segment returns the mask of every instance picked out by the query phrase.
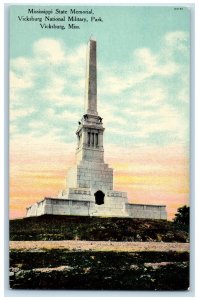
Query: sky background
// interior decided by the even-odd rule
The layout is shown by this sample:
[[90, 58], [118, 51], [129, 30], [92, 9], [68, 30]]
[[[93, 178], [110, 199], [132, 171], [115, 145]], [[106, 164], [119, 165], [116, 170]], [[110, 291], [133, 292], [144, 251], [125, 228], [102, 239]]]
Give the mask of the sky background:
[[[75, 161], [76, 136], [75, 132], [84, 110], [84, 99], [86, 52], [86, 45], [91, 35], [95, 35], [97, 42], [98, 84], [98, 113], [102, 117], [105, 128], [104, 138], [105, 160], [114, 170], [114, 190], [128, 191], [128, 198], [130, 203], [167, 204], [168, 218], [172, 219], [178, 207], [189, 203], [189, 45], [189, 9], [176, 10], [172, 7], [144, 7], [58, 6], [36, 6], [13, 6], [10, 11], [10, 218], [25, 217], [26, 207], [46, 196], [55, 196], [65, 185], [67, 170]], [[42, 29], [37, 22], [19, 22], [18, 16], [32, 16], [26, 12], [28, 8], [47, 9], [93, 8], [96, 17], [101, 17], [103, 22], [80, 24], [81, 29], [77, 30]], [[34, 14], [35, 18], [42, 15]]]

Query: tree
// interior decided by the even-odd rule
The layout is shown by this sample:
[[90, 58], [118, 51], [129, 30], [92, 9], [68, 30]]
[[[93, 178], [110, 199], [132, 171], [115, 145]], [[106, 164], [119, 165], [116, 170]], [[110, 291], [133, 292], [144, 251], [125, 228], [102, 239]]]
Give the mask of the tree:
[[174, 223], [181, 225], [187, 225], [188, 227], [189, 223], [189, 218], [190, 212], [190, 208], [185, 205], [185, 206], [178, 208], [176, 215], [175, 213]]

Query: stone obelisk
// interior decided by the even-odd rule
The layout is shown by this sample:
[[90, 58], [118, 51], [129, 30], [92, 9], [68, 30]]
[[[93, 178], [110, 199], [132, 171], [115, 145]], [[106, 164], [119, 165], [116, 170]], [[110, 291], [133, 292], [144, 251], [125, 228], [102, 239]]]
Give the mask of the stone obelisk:
[[97, 115], [97, 63], [96, 54], [97, 56], [96, 50], [97, 52], [96, 44], [96, 40], [92, 37], [91, 37], [88, 43], [87, 54], [87, 59], [86, 78], [86, 82], [85, 101], [85, 112], [87, 112], [87, 114], [96, 115]]

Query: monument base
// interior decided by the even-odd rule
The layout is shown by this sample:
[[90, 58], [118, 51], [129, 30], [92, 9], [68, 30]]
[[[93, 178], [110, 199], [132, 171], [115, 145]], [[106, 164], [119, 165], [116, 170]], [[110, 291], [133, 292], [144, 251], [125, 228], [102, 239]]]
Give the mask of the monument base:
[[[27, 217], [39, 216], [47, 214], [58, 215], [66, 215], [87, 216], [110, 217], [142, 218], [151, 219], [167, 219], [166, 206], [158, 205], [150, 205], [134, 204], [130, 204], [126, 202], [126, 193], [120, 192], [116, 192], [112, 191], [107, 194], [104, 199], [104, 204], [100, 205], [96, 204], [94, 200], [90, 201], [87, 197], [90, 196], [85, 194], [82, 197], [81, 193], [77, 194], [76, 199], [54, 198], [44, 198], [42, 201], [38, 202], [27, 208]], [[81, 200], [77, 199], [81, 197]]]

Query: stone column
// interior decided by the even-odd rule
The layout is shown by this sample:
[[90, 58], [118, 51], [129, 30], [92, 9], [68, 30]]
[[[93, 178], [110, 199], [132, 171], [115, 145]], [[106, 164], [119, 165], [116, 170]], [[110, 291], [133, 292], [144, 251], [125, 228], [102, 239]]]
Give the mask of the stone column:
[[94, 146], [94, 133], [92, 132], [91, 134], [92, 138], [91, 139], [91, 144], [93, 148]]
[[99, 132], [98, 137], [98, 144], [99, 148], [103, 148], [103, 132]]
[[95, 134], [96, 142], [95, 140], [96, 146], [96, 147], [100, 146], [98, 144], [98, 133]]
[[94, 142], [93, 140], [94, 148], [96, 148], [96, 143], [95, 132], [93, 136]]
[[92, 133], [88, 132], [88, 146], [90, 146], [91, 140], [91, 134]]
[[82, 133], [83, 136], [82, 145], [85, 146], [87, 145], [87, 131], [84, 127], [84, 129]]

